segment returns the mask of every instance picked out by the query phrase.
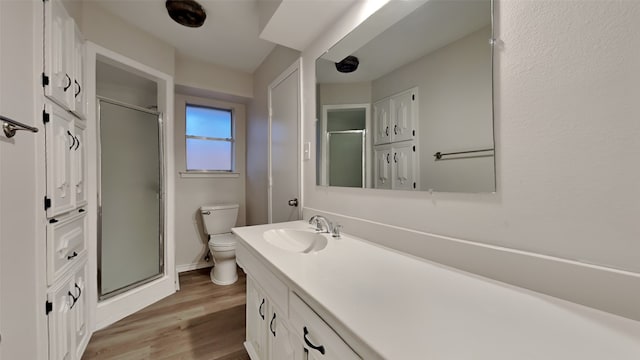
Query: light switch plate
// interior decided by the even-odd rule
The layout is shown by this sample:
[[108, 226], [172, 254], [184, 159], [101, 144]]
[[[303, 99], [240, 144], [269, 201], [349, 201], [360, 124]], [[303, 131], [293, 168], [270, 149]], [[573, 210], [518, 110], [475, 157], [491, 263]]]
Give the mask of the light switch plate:
[[303, 159], [306, 160], [310, 160], [311, 158], [311, 144], [309, 141], [305, 141], [307, 142], [304, 142], [303, 153]]

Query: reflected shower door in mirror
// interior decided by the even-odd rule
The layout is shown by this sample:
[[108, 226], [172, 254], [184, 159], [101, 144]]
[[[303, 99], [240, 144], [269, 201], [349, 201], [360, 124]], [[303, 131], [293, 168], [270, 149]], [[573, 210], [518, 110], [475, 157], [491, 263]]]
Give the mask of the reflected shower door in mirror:
[[[385, 189], [454, 192], [495, 192], [495, 173], [493, 119], [493, 36], [491, 0], [419, 1], [391, 1], [357, 27], [316, 61], [318, 123], [316, 129], [318, 133], [317, 184], [325, 186], [361, 187]], [[365, 112], [364, 118], [356, 116]]]
[[320, 134], [325, 134], [320, 141], [324, 153], [321, 157], [320, 177], [330, 186], [353, 187], [365, 187], [367, 178], [370, 178], [371, 170], [369, 154], [366, 150], [368, 139], [366, 130], [370, 123], [369, 112], [369, 104], [346, 104], [344, 105], [327, 105], [322, 107], [322, 117]]

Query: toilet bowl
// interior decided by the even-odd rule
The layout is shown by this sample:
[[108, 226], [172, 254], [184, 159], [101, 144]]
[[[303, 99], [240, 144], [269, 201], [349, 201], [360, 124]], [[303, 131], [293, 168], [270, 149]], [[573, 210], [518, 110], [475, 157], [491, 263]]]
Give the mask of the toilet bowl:
[[213, 259], [214, 265], [210, 273], [211, 280], [214, 284], [221, 285], [227, 285], [235, 283], [237, 280], [237, 271], [235, 259], [235, 235], [228, 233], [227, 234], [211, 235], [208, 244]]
[[227, 285], [232, 284], [238, 280], [235, 258], [235, 235], [230, 232], [232, 227], [235, 226], [239, 204], [214, 204], [200, 207], [200, 211], [203, 221], [204, 227], [209, 239], [208, 244], [213, 259], [214, 265], [210, 274], [211, 281], [215, 284], [220, 285]]

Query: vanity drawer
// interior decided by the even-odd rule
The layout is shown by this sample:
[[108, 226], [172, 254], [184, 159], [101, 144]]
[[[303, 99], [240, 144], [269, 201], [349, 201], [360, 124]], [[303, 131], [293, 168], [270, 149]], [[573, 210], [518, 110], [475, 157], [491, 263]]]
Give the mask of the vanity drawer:
[[296, 335], [303, 340], [304, 347], [314, 359], [331, 359], [350, 360], [361, 359], [323, 319], [318, 315], [302, 300], [295, 293], [291, 292], [290, 298], [289, 317], [289, 321]]
[[47, 246], [47, 284], [51, 285], [76, 263], [86, 248], [86, 213], [81, 213], [75, 212], [67, 216], [50, 219], [47, 225]]
[[288, 308], [288, 296], [289, 290], [286, 284], [280, 280], [265, 266], [254, 256], [250, 253], [244, 245], [238, 242], [236, 246], [236, 253], [237, 261], [246, 273], [250, 274], [264, 291], [267, 295], [278, 308], [285, 310]]

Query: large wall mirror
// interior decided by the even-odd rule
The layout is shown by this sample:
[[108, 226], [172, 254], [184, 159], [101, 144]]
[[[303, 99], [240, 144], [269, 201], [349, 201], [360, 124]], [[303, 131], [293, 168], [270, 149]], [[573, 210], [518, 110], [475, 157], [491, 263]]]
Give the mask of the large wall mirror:
[[495, 163], [493, 123], [493, 53], [492, 0], [459, 0], [397, 1], [392, 0], [330, 49], [316, 61], [317, 139], [317, 185], [420, 191], [465, 192], [495, 192]]

